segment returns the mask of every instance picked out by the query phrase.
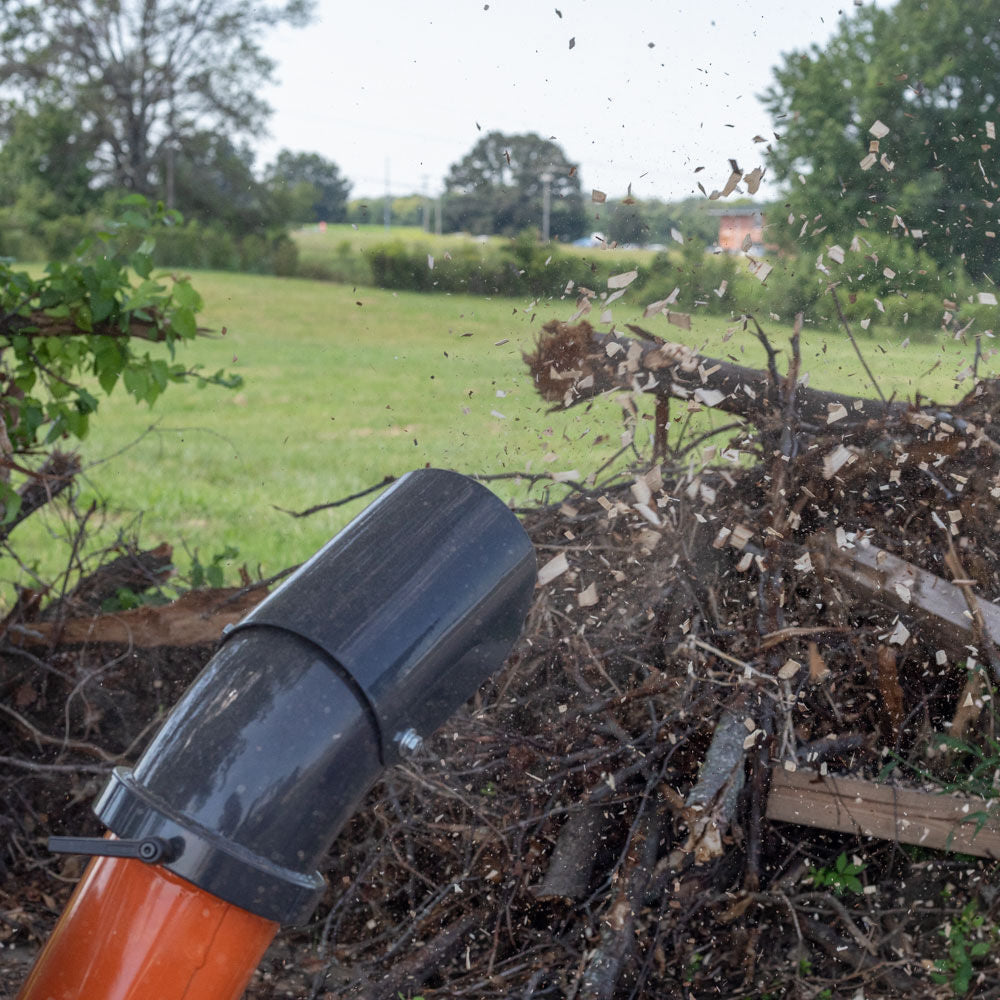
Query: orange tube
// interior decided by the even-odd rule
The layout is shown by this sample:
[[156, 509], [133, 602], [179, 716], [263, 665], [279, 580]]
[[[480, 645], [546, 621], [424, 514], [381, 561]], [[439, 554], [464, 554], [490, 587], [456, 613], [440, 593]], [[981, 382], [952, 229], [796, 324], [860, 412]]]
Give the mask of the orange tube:
[[97, 857], [92, 860], [20, 993], [17, 1000], [239, 1000], [279, 925], [215, 897], [161, 867], [130, 859]]

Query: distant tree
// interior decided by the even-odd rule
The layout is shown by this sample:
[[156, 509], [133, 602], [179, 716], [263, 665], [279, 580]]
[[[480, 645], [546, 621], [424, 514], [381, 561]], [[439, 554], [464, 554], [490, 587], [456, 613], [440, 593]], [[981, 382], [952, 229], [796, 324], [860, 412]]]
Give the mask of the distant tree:
[[176, 202], [192, 217], [215, 224], [238, 236], [282, 226], [289, 221], [283, 210], [285, 206], [268, 185], [257, 179], [254, 172], [254, 154], [247, 144], [236, 145], [227, 137], [206, 130], [186, 136], [176, 151], [174, 167], [174, 182]]
[[[691, 243], [703, 247], [717, 242], [719, 230], [718, 219], [709, 213], [719, 205], [719, 201], [711, 202], [703, 198], [689, 198], [677, 202], [649, 201], [643, 203], [643, 212], [649, 227], [649, 242], [668, 244], [674, 239], [673, 231], [677, 230], [686, 244]], [[725, 207], [730, 207], [738, 202], [728, 198]]]
[[577, 170], [558, 145], [533, 133], [508, 135], [493, 131], [482, 138], [463, 159], [452, 165], [445, 180], [445, 229], [460, 229], [476, 233], [512, 235], [530, 227], [541, 229], [543, 218], [543, 176], [550, 176], [550, 236], [566, 241], [573, 240], [585, 232], [586, 220]]
[[282, 0], [274, 3], [240, 0], [2, 0], [0, 10], [0, 91], [32, 112], [42, 104], [54, 104], [73, 114], [95, 152], [94, 165], [108, 186], [173, 198], [173, 161], [184, 138], [210, 129], [235, 141], [258, 132], [270, 111], [260, 95], [262, 85], [272, 79], [274, 63], [261, 48], [260, 35], [264, 29], [281, 23], [304, 25], [312, 12], [313, 0]]
[[644, 212], [644, 206], [634, 199], [628, 198], [617, 203], [611, 210], [605, 229], [605, 237], [619, 244], [642, 244], [650, 242], [650, 230]]
[[323, 221], [342, 222], [346, 217], [346, 207], [351, 185], [341, 174], [336, 164], [316, 153], [298, 153], [282, 150], [267, 172], [268, 180], [274, 192], [285, 202], [288, 221], [301, 224]]
[[[390, 198], [390, 226], [423, 226], [426, 208], [428, 222], [433, 216], [434, 206], [429, 204], [426, 196], [418, 194]], [[358, 224], [371, 224], [380, 225], [384, 223], [385, 197], [351, 199], [346, 205], [346, 221]]]
[[[923, 0], [901, 0], [889, 9], [866, 5], [843, 20], [828, 44], [786, 54], [762, 100], [773, 117], [778, 138], [769, 149], [770, 174], [788, 185], [773, 235], [784, 229], [786, 242], [810, 246], [855, 232], [858, 226], [912, 236], [940, 262], [963, 258], [970, 272], [1000, 277], [1000, 239], [996, 239], [1000, 176], [996, 155], [997, 104], [1000, 99], [1000, 24], [996, 9], [977, 0], [928, 3]], [[881, 135], [870, 131], [878, 120], [889, 130]]]
[[34, 112], [21, 108], [13, 110], [0, 129], [0, 205], [11, 205], [20, 200], [28, 203], [35, 214], [42, 218], [55, 218], [61, 215], [81, 214], [97, 200], [90, 163], [94, 151], [89, 136], [83, 133], [75, 116], [64, 109], [50, 105], [39, 105]]

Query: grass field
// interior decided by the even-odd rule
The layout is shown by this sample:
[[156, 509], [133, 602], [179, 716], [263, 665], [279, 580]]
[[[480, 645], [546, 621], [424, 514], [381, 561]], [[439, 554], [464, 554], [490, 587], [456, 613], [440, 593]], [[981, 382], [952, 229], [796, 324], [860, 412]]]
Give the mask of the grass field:
[[[510, 300], [400, 293], [299, 280], [199, 272], [193, 281], [206, 300], [203, 325], [227, 331], [224, 336], [199, 341], [185, 351], [185, 361], [240, 372], [246, 383], [237, 391], [172, 386], [152, 410], [115, 397], [104, 401], [81, 452], [89, 465], [82, 505], [95, 497], [107, 502], [103, 538], [141, 526], [142, 543], [172, 542], [182, 571], [190, 563], [182, 548], [199, 551], [202, 563], [231, 546], [240, 555], [225, 562], [230, 580], [241, 563], [268, 575], [306, 557], [369, 501], [360, 501], [304, 519], [294, 519], [274, 508], [300, 509], [330, 501], [425, 464], [482, 474], [577, 470], [585, 476], [620, 447], [621, 409], [611, 400], [552, 414], [533, 391], [521, 356], [546, 318], [568, 319], [575, 307], [571, 299], [537, 306]], [[886, 395], [910, 396], [917, 390], [945, 402], [958, 396], [952, 378], [971, 358], [970, 348], [950, 340], [902, 348], [899, 337], [861, 343]], [[755, 337], [715, 318], [698, 319], [689, 333], [667, 325], [662, 317], [642, 320], [641, 305], [627, 296], [613, 306], [616, 323], [637, 322], [670, 340], [684, 337], [707, 353], [759, 366], [764, 355]], [[806, 334], [802, 354], [812, 384], [856, 394], [872, 394], [860, 365], [842, 334]], [[19, 554], [42, 553], [39, 563], [50, 572], [65, 562], [65, 551], [45, 537], [66, 533], [59, 519], [31, 519], [12, 536]], [[525, 484], [506, 479], [493, 485], [506, 499], [522, 503], [529, 499]], [[788, 329], [772, 323], [767, 329], [777, 346], [787, 346]], [[16, 574], [9, 561], [6, 579]]]

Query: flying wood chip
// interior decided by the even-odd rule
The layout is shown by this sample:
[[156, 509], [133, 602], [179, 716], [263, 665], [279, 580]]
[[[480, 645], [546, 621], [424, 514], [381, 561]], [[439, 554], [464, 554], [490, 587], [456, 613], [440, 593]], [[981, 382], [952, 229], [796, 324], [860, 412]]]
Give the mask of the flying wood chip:
[[626, 287], [630, 284], [638, 277], [638, 270], [632, 270], [620, 274], [609, 276], [607, 283], [609, 289], [621, 289]]
[[889, 134], [890, 130], [884, 123], [877, 119], [870, 128], [869, 131], [875, 138], [880, 140]]
[[743, 180], [747, 185], [748, 194], [752, 195], [756, 194], [759, 188], [764, 175], [764, 171], [761, 167], [757, 167], [743, 176]]
[[606, 193], [596, 189], [592, 189], [592, 203], [605, 203], [607, 199]]
[[743, 177], [742, 171], [735, 159], [729, 158], [731, 173], [725, 185], [721, 191], [714, 191], [709, 196], [710, 200], [716, 200], [721, 197], [726, 197], [733, 192], [740, 181]]

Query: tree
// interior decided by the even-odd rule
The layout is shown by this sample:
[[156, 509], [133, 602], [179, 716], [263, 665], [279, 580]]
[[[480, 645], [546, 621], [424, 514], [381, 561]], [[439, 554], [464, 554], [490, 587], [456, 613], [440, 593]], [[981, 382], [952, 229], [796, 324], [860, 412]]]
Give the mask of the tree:
[[254, 154], [246, 144], [235, 145], [229, 137], [209, 131], [201, 131], [185, 137], [178, 145], [174, 177], [175, 200], [189, 216], [205, 220], [236, 236], [258, 233], [284, 225], [289, 220], [283, 202], [268, 185], [258, 180], [254, 173]]
[[336, 164], [316, 153], [298, 153], [282, 150], [268, 172], [270, 184], [284, 201], [287, 221], [303, 224], [322, 221], [341, 222], [346, 218], [346, 207], [351, 185], [341, 174]]
[[761, 98], [774, 118], [776, 137], [768, 157], [770, 172], [788, 185], [788, 193], [769, 236], [785, 231], [785, 242], [811, 246], [834, 241], [864, 226], [914, 239], [942, 263], [962, 258], [970, 272], [1000, 276], [1000, 239], [996, 239], [1000, 174], [995, 147], [996, 102], [1000, 99], [1000, 22], [990, 5], [964, 0], [942, 3], [901, 0], [889, 10], [867, 5], [842, 23], [828, 45], [791, 53], [775, 71], [775, 82]]
[[553, 237], [566, 241], [579, 237], [585, 231], [586, 221], [577, 170], [558, 145], [533, 133], [509, 135], [493, 131], [482, 138], [464, 158], [451, 166], [445, 182], [445, 229], [459, 229], [477, 233], [513, 235], [527, 228], [543, 228], [544, 188], [548, 183], [550, 200], [549, 231]]
[[0, 152], [0, 205], [9, 206], [20, 200], [30, 202], [32, 213], [42, 218], [81, 214], [95, 202], [96, 195], [92, 187], [92, 171], [89, 164], [94, 151], [88, 136], [82, 132], [76, 118], [63, 108], [46, 104], [31, 112], [22, 108], [13, 110], [5, 124]]
[[628, 244], [642, 244], [650, 242], [649, 228], [642, 204], [631, 198], [626, 198], [614, 206], [607, 221], [606, 232], [607, 238], [621, 245]]
[[280, 0], [271, 4], [245, 0], [6, 0], [0, 4], [0, 76], [5, 92], [31, 111], [46, 102], [73, 113], [95, 148], [95, 168], [109, 186], [154, 195], [159, 178], [168, 204], [173, 202], [174, 161], [183, 138], [208, 129], [235, 139], [258, 131], [270, 110], [259, 95], [262, 84], [271, 80], [275, 63], [263, 53], [259, 39], [262, 29], [282, 23], [305, 25], [311, 13], [313, 0]]
[[[152, 405], [171, 383], [190, 381], [236, 387], [240, 378], [219, 371], [210, 376], [175, 359], [176, 347], [199, 336], [196, 316], [203, 302], [186, 277], [161, 277], [153, 274], [153, 252], [157, 230], [180, 222], [178, 213], [150, 207], [143, 197], [134, 193], [122, 201], [119, 214], [100, 234], [86, 238], [66, 262], [51, 262], [39, 277], [0, 261], [0, 540], [5, 539], [15, 525], [65, 487], [80, 468], [76, 460], [56, 450], [65, 439], [85, 437], [102, 396], [121, 389], [136, 400]], [[166, 344], [170, 357], [151, 356], [149, 343]]]

